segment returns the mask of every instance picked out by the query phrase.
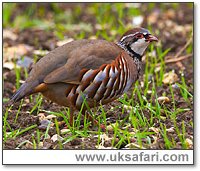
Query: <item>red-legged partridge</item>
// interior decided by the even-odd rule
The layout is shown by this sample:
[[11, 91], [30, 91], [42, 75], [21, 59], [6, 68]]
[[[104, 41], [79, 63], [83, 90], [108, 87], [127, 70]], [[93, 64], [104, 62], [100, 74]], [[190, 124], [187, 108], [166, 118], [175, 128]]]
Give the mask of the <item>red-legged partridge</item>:
[[[74, 110], [80, 110], [84, 100], [87, 101], [88, 106], [92, 108], [92, 107], [108, 103], [116, 99], [124, 93], [127, 92], [138, 78], [141, 66], [141, 59], [145, 50], [151, 42], [159, 40], [156, 37], [151, 35], [148, 30], [141, 28], [136, 28], [126, 32], [116, 44], [105, 40], [79, 40], [68, 43], [52, 51], [37, 62], [33, 67], [28, 77], [25, 82], [14, 95], [11, 100], [11, 101], [15, 102], [31, 94], [40, 92], [47, 98], [56, 103], [70, 108], [70, 125], [73, 121], [73, 114]], [[85, 104], [82, 111], [83, 115], [87, 109], [86, 105]], [[87, 114], [90, 120], [91, 116]]]

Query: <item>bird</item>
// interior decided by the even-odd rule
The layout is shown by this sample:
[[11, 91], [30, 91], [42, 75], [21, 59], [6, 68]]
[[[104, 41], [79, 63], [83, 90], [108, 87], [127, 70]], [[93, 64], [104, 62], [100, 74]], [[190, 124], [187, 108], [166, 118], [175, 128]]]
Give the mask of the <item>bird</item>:
[[111, 42], [104, 40], [96, 39], [88, 40], [90, 39], [75, 40], [58, 47], [39, 60], [32, 68], [26, 80], [12, 97], [10, 101], [14, 103], [22, 99], [26, 96], [37, 93], [40, 93], [48, 99], [62, 106], [70, 108], [70, 116], [69, 121], [70, 125], [73, 125], [74, 116], [74, 112], [81, 110], [82, 114], [87, 116], [88, 119], [97, 125], [98, 121], [94, 119], [88, 111], [88, 108], [92, 108], [100, 105], [104, 105], [117, 99], [129, 90], [137, 80], [140, 74], [142, 57], [145, 51], [150, 43], [158, 41], [158, 37], [154, 36], [145, 28], [138, 27], [126, 31], [117, 42]]

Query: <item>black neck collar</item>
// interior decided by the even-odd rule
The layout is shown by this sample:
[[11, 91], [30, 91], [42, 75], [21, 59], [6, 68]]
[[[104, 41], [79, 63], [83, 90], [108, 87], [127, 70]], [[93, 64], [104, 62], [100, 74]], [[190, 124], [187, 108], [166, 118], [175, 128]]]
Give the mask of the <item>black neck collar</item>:
[[131, 48], [128, 44], [127, 46], [121, 43], [122, 42], [117, 42], [118, 47], [119, 46], [127, 52], [132, 58], [137, 58], [140, 62], [142, 60], [142, 56], [131, 49]]
[[132, 50], [130, 46], [126, 46], [127, 50], [132, 54], [134, 55], [131, 57], [135, 57], [139, 59], [140, 62], [142, 60], [142, 56], [134, 51]]

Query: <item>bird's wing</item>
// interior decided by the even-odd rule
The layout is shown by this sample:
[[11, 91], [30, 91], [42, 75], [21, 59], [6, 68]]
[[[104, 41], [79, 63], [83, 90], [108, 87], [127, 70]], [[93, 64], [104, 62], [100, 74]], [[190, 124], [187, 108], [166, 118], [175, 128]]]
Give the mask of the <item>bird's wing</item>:
[[109, 64], [110, 63], [120, 54], [121, 50], [117, 46], [113, 46], [114, 44], [107, 43], [107, 47], [105, 44], [100, 43], [96, 43], [91, 45], [88, 45], [84, 46], [77, 51], [77, 50], [73, 51], [69, 54], [70, 56], [65, 65], [62, 66], [54, 70], [50, 73], [44, 78], [44, 83], [53, 83], [62, 82], [76, 84], [80, 84], [80, 79], [82, 71], [91, 69], [94, 70], [105, 64]]
[[109, 63], [117, 57], [121, 50], [118, 46], [113, 43], [108, 42], [103, 40], [77, 40], [79, 41], [74, 41], [57, 48], [38, 61], [33, 67], [28, 77], [25, 82], [13, 96], [11, 101], [15, 102], [21, 99], [25, 96], [37, 92], [42, 91], [40, 88], [40, 91], [37, 87], [43, 83], [52, 83], [63, 82], [67, 83], [80, 84], [79, 78], [81, 73], [84, 69], [90, 69], [94, 70], [100, 67], [101, 65]]

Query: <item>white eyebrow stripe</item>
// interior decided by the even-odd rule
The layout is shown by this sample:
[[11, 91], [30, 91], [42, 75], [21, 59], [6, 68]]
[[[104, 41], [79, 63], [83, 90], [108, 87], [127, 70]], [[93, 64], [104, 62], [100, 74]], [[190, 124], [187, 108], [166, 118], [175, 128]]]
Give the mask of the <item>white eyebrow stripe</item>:
[[127, 38], [135, 35], [139, 33], [139, 32], [134, 33], [136, 34], [130, 34], [126, 36], [125, 36], [119, 41], [122, 41]]
[[128, 36], [124, 36], [120, 41], [124, 41], [125, 39], [129, 37], [134, 36], [139, 33], [142, 33], [144, 35], [150, 34], [147, 32], [135, 32], [137, 33], [126, 35]]

